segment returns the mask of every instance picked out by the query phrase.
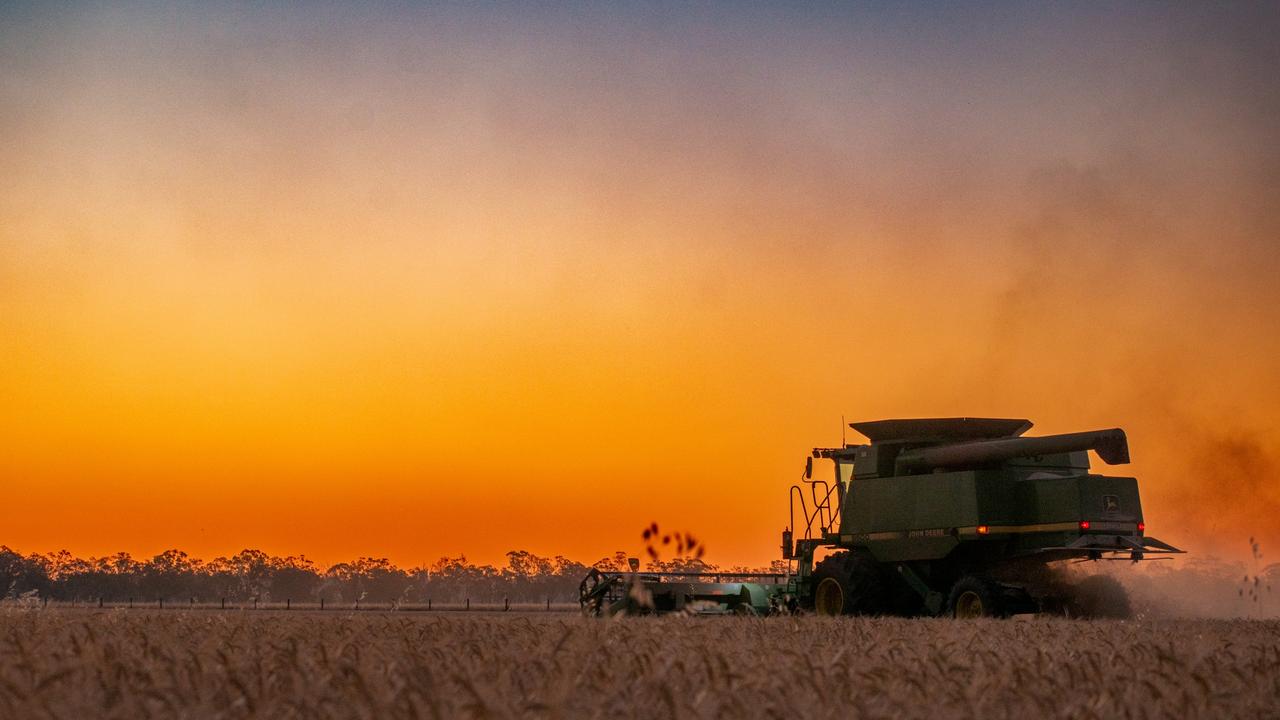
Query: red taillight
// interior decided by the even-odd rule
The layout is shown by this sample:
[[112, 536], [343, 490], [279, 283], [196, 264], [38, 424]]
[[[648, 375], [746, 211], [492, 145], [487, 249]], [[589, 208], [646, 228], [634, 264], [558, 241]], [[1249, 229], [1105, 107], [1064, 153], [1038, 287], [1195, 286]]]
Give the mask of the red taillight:
[[989, 525], [980, 525], [976, 527], [977, 534], [981, 535], [985, 535], [989, 534], [990, 530]]
[[1145, 523], [1143, 522], [1138, 522], [1137, 525], [1137, 532], [1142, 534], [1145, 530]]
[[1090, 521], [1086, 520], [1079, 521], [1079, 526], [1080, 530], [1089, 530], [1091, 525]]

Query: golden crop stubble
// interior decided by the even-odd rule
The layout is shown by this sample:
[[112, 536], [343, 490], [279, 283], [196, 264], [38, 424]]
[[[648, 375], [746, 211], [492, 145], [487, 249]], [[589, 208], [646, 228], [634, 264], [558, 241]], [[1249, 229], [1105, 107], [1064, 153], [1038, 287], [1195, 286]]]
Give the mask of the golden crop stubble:
[[1274, 711], [1274, 698], [1280, 695], [1280, 621], [980, 621], [794, 618], [630, 618], [614, 622], [562, 614], [467, 614], [234, 611], [103, 611], [0, 609], [0, 717], [213, 718], [620, 717], [922, 717], [957, 714], [990, 717], [1169, 717], [1260, 716]]

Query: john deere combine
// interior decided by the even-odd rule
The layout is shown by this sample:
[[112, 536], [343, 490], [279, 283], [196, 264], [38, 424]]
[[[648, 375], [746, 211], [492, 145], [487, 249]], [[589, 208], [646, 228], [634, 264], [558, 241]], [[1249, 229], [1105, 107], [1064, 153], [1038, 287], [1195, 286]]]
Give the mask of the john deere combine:
[[[700, 609], [718, 612], [761, 613], [809, 609], [825, 615], [868, 614], [998, 616], [1071, 607], [1070, 588], [1064, 588], [1046, 568], [1057, 560], [1145, 559], [1150, 555], [1183, 552], [1146, 534], [1136, 479], [1091, 473], [1089, 450], [1110, 466], [1130, 461], [1126, 436], [1120, 429], [1023, 438], [1032, 423], [1021, 419], [952, 418], [888, 420], [850, 424], [871, 442], [814, 450], [806, 465], [803, 482], [790, 489], [790, 523], [782, 535], [782, 554], [794, 570], [786, 576], [735, 578], [744, 582], [699, 582], [707, 578], [646, 573], [592, 573], [580, 588], [583, 608], [592, 613]], [[833, 471], [825, 480], [814, 476], [814, 459], [832, 460]]]

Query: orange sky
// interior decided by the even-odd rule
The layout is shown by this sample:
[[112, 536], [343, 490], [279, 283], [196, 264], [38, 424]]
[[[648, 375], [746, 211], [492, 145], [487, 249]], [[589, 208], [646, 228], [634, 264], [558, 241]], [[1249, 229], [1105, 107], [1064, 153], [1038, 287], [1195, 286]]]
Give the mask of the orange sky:
[[510, 548], [591, 560], [620, 549], [638, 550], [640, 529], [651, 520], [698, 534], [716, 562], [762, 564], [774, 557], [791, 484], [810, 446], [837, 444], [840, 418], [976, 415], [1031, 417], [1042, 434], [1121, 425], [1129, 434], [1152, 535], [1199, 550], [1241, 555], [1249, 533], [1280, 544], [1277, 407], [1280, 400], [1280, 272], [1275, 11], [1207, 14], [1158, 6], [1045, 16], [998, 4], [982, 17], [901, 10], [755, 11], [608, 8], [572, 11], [356, 9], [0, 10], [0, 178], [0, 478], [0, 543], [25, 551], [152, 554], [173, 546], [207, 558], [249, 547], [332, 562], [369, 554], [412, 565], [449, 554], [495, 563]]

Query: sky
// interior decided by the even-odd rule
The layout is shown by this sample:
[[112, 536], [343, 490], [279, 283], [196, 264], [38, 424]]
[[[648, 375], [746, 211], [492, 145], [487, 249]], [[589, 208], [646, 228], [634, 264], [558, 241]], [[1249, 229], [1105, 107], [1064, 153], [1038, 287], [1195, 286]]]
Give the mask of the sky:
[[842, 420], [945, 416], [1028, 417], [1039, 434], [1121, 426], [1129, 432], [1134, 463], [1107, 471], [1139, 477], [1149, 534], [1202, 554], [1245, 556], [1252, 535], [1266, 552], [1280, 544], [1280, 102], [1280, 12], [1274, 4], [814, 4], [799, 8], [760, 4], [2, 4], [0, 14], [0, 543], [22, 550], [148, 556], [174, 546], [206, 559], [249, 547], [331, 563], [369, 555], [412, 566], [447, 555], [498, 563], [513, 548], [589, 561], [619, 550], [638, 552], [648, 522], [696, 534], [715, 563], [761, 565], [776, 557], [790, 487], [811, 447], [839, 445]]

